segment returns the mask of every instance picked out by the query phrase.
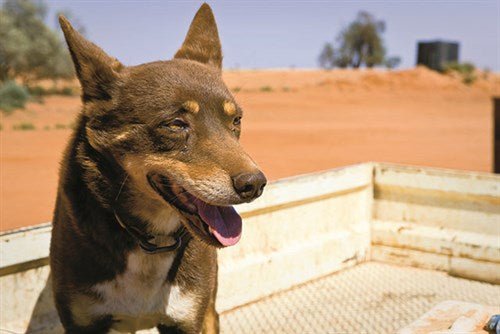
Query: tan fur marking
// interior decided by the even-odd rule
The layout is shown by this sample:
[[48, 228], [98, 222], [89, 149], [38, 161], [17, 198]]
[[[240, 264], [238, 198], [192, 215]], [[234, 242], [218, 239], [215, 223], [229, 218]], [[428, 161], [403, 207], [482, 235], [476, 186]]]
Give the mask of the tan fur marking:
[[234, 103], [229, 101], [225, 101], [223, 105], [224, 112], [228, 115], [234, 115], [236, 112], [236, 107]]
[[130, 132], [128, 131], [124, 131], [126, 132], [123, 132], [117, 135], [115, 138], [116, 141], [120, 141], [126, 139], [130, 134]]
[[196, 114], [197, 113], [198, 113], [200, 108], [198, 103], [196, 101], [188, 100], [183, 104], [183, 108], [187, 109], [186, 110]]

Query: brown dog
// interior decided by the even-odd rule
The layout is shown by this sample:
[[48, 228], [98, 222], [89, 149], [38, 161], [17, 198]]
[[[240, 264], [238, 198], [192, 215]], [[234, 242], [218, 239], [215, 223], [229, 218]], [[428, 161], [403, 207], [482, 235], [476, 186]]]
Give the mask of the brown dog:
[[266, 178], [239, 144], [242, 112], [221, 78], [222, 53], [216, 25], [210, 6], [203, 4], [195, 16], [183, 45], [171, 61], [160, 61], [127, 68], [76, 32], [64, 17], [60, 20], [82, 89], [83, 108], [62, 162], [57, 200], [54, 216], [50, 259], [56, 305], [66, 333], [107, 333], [113, 330], [128, 332], [155, 327], [162, 333], [181, 333], [218, 332], [218, 315], [215, 309], [217, 282], [216, 248], [235, 244], [241, 235], [241, 219], [231, 205], [251, 201], [262, 194]]

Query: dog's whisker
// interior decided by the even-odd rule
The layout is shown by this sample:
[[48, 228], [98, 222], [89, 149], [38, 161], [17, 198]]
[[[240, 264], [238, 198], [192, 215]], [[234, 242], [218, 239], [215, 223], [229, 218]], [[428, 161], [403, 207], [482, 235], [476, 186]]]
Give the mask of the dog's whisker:
[[179, 196], [189, 192], [185, 191], [183, 193], [175, 194], [174, 195], [172, 198], [172, 201], [176, 201], [182, 204], [183, 204], [182, 199], [179, 198]]
[[120, 195], [122, 191], [127, 180], [128, 180], [129, 174], [127, 173], [120, 187], [116, 197], [115, 200], [115, 202], [117, 202]]

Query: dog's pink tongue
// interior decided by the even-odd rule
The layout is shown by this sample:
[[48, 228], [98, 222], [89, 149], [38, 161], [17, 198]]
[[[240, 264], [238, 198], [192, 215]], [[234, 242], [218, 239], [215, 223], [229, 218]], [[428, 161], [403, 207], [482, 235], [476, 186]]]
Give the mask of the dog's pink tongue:
[[242, 219], [232, 206], [226, 207], [213, 206], [197, 199], [195, 200], [199, 215], [203, 220], [207, 224], [211, 227], [213, 233], [219, 242], [224, 246], [231, 246], [237, 243], [241, 237], [242, 227]]

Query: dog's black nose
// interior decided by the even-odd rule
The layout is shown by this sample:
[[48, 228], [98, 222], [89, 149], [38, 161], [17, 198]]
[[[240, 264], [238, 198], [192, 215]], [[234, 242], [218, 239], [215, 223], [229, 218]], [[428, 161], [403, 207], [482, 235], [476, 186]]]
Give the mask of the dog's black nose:
[[241, 198], [245, 200], [252, 200], [260, 196], [262, 193], [267, 181], [263, 173], [259, 171], [258, 173], [254, 174], [246, 173], [240, 174], [232, 178], [234, 188]]

